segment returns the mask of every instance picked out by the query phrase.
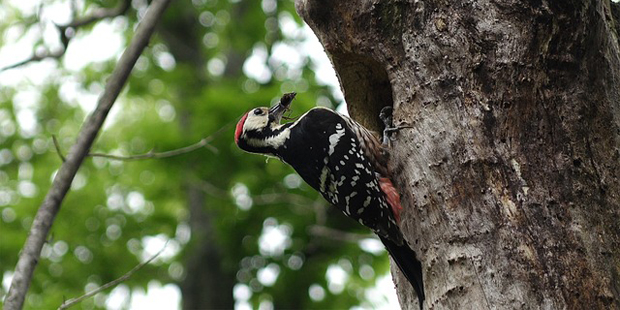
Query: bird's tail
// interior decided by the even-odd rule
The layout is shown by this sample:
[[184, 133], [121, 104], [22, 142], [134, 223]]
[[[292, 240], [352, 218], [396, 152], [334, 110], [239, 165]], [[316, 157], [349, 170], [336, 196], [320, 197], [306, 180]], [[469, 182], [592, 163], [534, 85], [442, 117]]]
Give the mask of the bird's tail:
[[386, 238], [380, 237], [387, 250], [407, 279], [410, 282], [417, 294], [420, 308], [423, 309], [423, 302], [425, 298], [424, 291], [421, 262], [417, 258], [415, 253], [404, 240], [402, 245], [398, 245], [392, 241]]

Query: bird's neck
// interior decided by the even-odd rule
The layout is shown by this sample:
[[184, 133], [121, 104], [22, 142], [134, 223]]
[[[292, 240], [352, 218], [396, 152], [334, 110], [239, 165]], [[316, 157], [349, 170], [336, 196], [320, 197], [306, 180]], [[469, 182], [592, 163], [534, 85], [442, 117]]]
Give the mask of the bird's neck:
[[247, 133], [246, 138], [242, 147], [247, 151], [255, 153], [270, 154], [277, 155], [279, 150], [285, 145], [286, 141], [290, 138], [292, 123], [286, 123], [288, 124], [278, 125], [271, 127], [266, 127], [259, 131], [255, 131]]

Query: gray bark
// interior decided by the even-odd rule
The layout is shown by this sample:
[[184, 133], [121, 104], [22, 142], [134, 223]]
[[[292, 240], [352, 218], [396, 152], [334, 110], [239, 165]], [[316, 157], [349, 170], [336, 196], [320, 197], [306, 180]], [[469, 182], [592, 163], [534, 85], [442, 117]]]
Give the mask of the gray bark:
[[[433, 1], [360, 1], [297, 0], [297, 10], [321, 40], [337, 71], [351, 115], [371, 129], [380, 129], [377, 113], [383, 105], [394, 105], [396, 125], [411, 125], [395, 137], [390, 165], [404, 205], [402, 229], [423, 263], [426, 294], [425, 309], [620, 309], [620, 61], [618, 5], [607, 0], [539, 1], [486, 0], [455, 2]], [[393, 270], [402, 309], [417, 309], [415, 294], [399, 271]]]

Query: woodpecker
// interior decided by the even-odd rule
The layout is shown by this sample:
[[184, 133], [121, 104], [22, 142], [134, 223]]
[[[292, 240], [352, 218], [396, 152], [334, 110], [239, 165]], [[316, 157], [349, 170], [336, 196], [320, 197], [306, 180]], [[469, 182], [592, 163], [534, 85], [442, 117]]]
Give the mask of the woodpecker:
[[[276, 157], [293, 167], [305, 182], [321, 193], [324, 198], [347, 216], [366, 226], [376, 233], [400, 269], [412, 285], [417, 294], [420, 307], [422, 309], [424, 298], [422, 267], [414, 252], [407, 243], [398, 225], [401, 207], [399, 195], [391, 181], [387, 166], [388, 152], [375, 134], [350, 118], [327, 108], [317, 107], [310, 110], [294, 121], [284, 124], [280, 123], [284, 113], [289, 109], [295, 93], [283, 94], [279, 102], [271, 108], [257, 107], [245, 113], [237, 124], [234, 137], [236, 145], [244, 151]], [[385, 112], [380, 116], [385, 119]], [[389, 118], [391, 123], [391, 112]]]

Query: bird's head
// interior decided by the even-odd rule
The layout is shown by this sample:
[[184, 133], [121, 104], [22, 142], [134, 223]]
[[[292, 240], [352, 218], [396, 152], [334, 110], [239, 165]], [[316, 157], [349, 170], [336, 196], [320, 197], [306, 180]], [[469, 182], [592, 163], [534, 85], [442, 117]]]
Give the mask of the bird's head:
[[254, 108], [243, 115], [237, 124], [234, 137], [236, 144], [242, 149], [250, 152], [265, 153], [269, 153], [263, 148], [270, 147], [278, 147], [273, 143], [282, 142], [276, 138], [283, 133], [277, 129], [280, 127], [280, 122], [284, 113], [289, 110], [292, 101], [295, 97], [297, 93], [288, 93], [283, 95], [279, 102], [271, 108], [263, 107]]

